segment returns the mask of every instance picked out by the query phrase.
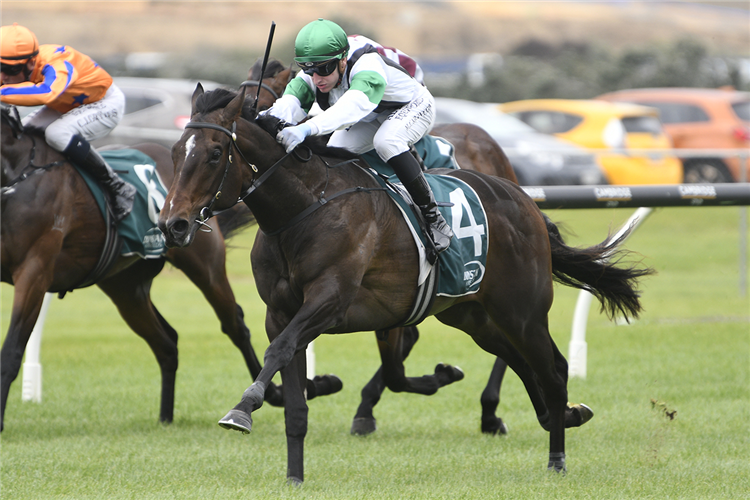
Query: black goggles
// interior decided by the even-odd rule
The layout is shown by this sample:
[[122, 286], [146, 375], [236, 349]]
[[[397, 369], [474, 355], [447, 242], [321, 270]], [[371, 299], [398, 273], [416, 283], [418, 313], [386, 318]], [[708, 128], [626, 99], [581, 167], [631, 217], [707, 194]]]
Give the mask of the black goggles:
[[320, 76], [327, 76], [333, 73], [336, 69], [338, 67], [339, 59], [331, 59], [317, 63], [307, 62], [301, 63], [297, 63], [304, 73], [311, 76], [314, 74], [318, 74]]
[[9, 64], [0, 63], [0, 71], [5, 74], [9, 76], [15, 76], [21, 73], [24, 69], [26, 65], [25, 63], [9, 65]]

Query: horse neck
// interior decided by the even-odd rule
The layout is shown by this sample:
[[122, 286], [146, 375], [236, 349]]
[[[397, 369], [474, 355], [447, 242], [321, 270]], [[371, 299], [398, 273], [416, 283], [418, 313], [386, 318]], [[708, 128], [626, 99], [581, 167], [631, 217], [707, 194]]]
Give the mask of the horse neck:
[[31, 131], [24, 132], [18, 138], [14, 137], [9, 127], [4, 126], [2, 130], [2, 154], [3, 174], [2, 185], [4, 186], [22, 173], [26, 167], [41, 166], [63, 158], [61, 154], [51, 148], [46, 142], [42, 134]]
[[318, 200], [321, 193], [330, 181], [325, 164], [318, 156], [313, 156], [308, 162], [302, 162], [293, 155], [285, 155], [282, 147], [278, 145], [272, 137], [257, 127], [258, 134], [267, 136], [268, 140], [257, 140], [253, 137], [248, 141], [238, 141], [244, 156], [252, 163], [257, 160], [258, 173], [253, 172], [251, 168], [243, 163], [243, 172], [242, 176], [243, 192], [251, 186], [253, 182], [271, 168], [275, 169], [259, 187], [243, 200], [253, 213], [260, 228], [265, 232], [272, 232], [282, 227], [298, 214]]

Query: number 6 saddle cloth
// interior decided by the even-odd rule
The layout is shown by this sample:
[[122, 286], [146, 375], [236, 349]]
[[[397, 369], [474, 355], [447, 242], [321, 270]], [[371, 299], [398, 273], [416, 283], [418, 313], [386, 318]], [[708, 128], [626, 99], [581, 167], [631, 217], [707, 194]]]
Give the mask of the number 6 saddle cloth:
[[[160, 258], [167, 252], [163, 235], [157, 226], [159, 214], [166, 198], [167, 191], [157, 173], [154, 160], [140, 151], [131, 149], [99, 151], [101, 155], [115, 172], [125, 181], [136, 187], [137, 191], [132, 212], [117, 225], [117, 232], [122, 242], [119, 255], [127, 256], [136, 255], [143, 259]], [[101, 188], [91, 176], [80, 168], [75, 168], [85, 180], [96, 200], [105, 220], [109, 220], [105, 197]]]

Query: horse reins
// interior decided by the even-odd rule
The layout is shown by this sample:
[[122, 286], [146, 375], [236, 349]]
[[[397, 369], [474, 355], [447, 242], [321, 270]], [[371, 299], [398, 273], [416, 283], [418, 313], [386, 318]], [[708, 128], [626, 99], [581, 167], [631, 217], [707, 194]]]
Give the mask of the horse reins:
[[49, 169], [53, 167], [62, 165], [66, 163], [65, 160], [59, 160], [40, 166], [32, 164], [35, 157], [36, 146], [36, 142], [33, 135], [26, 135], [31, 139], [32, 145], [29, 155], [28, 164], [22, 169], [22, 173], [8, 183], [8, 185], [2, 187], [0, 192], [5, 193], [18, 184], [37, 172]]
[[[232, 122], [232, 130], [216, 124], [205, 122], [190, 122], [184, 127], [200, 129], [206, 128], [220, 131], [230, 137], [231, 143], [244, 161], [250, 166], [253, 172], [253, 178], [249, 187], [241, 193], [238, 199], [232, 206], [243, 201], [266, 181], [291, 154], [301, 162], [308, 162], [312, 157], [312, 151], [307, 147], [309, 155], [305, 157], [300, 156], [296, 149], [290, 153], [286, 153], [262, 174], [257, 179], [254, 175], [258, 173], [257, 166], [248, 161], [236, 143], [236, 122]], [[355, 192], [385, 191], [385, 188], [368, 188], [360, 186], [340, 191], [326, 199], [323, 195], [324, 190], [317, 201], [295, 216], [286, 224], [274, 231], [265, 234], [274, 235], [294, 225], [330, 201], [342, 195]], [[205, 222], [212, 217], [232, 207], [217, 211], [213, 211], [213, 204], [220, 198], [223, 186], [228, 173], [229, 167], [232, 162], [231, 151], [228, 156], [221, 182], [217, 191], [209, 204], [200, 211], [199, 218], [195, 221], [206, 229], [201, 228], [202, 231], [211, 232], [211, 227]], [[354, 158], [332, 166], [326, 164], [326, 168], [333, 168], [354, 162]]]
[[248, 80], [241, 83], [239, 87], [248, 86], [257, 86], [268, 91], [268, 92], [272, 94], [276, 101], [280, 97], [276, 91], [270, 86], [260, 81], [254, 80]]

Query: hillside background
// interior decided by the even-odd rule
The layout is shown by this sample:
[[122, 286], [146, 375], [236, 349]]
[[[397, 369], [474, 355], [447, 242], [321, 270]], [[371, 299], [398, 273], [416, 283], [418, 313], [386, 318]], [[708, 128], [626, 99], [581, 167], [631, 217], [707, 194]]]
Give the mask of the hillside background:
[[731, 85], [742, 88], [750, 86], [750, 1], [721, 2], [673, 2], [647, 1], [577, 2], [506, 1], [492, 2], [343, 2], [105, 1], [1, 1], [2, 25], [17, 22], [35, 31], [41, 43], [65, 43], [87, 53], [114, 74], [209, 79], [233, 85], [245, 79], [249, 67], [263, 52], [272, 20], [277, 24], [271, 56], [291, 63], [294, 36], [303, 25], [319, 16], [337, 21], [348, 31], [370, 36], [384, 44], [398, 47], [416, 58], [429, 71], [427, 82], [435, 93], [495, 101], [527, 97], [592, 97], [592, 93], [630, 86], [661, 85], [710, 86]]

